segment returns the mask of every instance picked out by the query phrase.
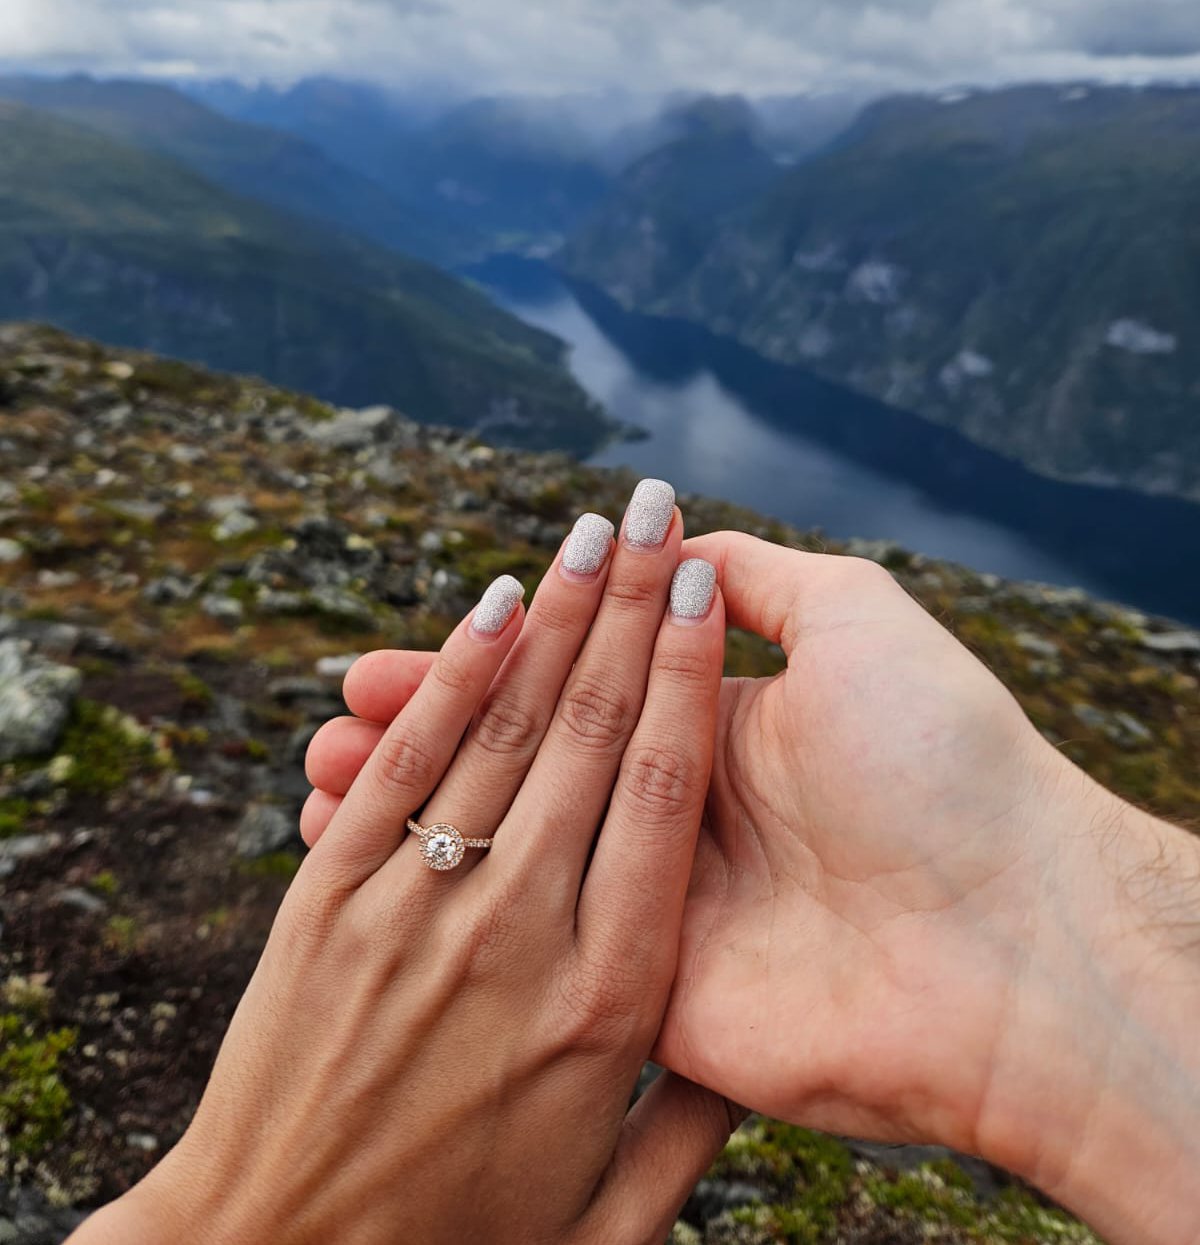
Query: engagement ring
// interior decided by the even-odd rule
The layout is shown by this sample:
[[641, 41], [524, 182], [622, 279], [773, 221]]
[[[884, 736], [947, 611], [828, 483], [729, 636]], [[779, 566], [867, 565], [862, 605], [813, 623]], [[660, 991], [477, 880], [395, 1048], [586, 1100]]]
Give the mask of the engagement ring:
[[410, 818], [406, 822], [408, 830], [419, 838], [421, 855], [427, 866], [433, 870], [444, 871], [453, 869], [462, 861], [466, 848], [487, 849], [491, 847], [491, 839], [465, 838], [457, 828], [447, 823], [437, 823], [425, 828]]

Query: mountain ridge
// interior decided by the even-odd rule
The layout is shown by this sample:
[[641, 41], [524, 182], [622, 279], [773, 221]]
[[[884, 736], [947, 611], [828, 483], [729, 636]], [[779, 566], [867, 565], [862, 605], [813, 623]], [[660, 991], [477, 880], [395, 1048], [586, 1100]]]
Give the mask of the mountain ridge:
[[173, 159], [233, 193], [358, 234], [386, 247], [437, 263], [454, 263], [477, 253], [482, 240], [395, 197], [366, 176], [338, 162], [315, 144], [281, 130], [228, 118], [166, 84], [134, 79], [98, 80], [83, 74], [61, 79], [0, 77], [0, 99], [9, 99], [97, 130], [108, 137]]
[[[1015, 88], [949, 98], [895, 97], [869, 105], [841, 139], [772, 182], [713, 230], [700, 256], [670, 251], [671, 195], [642, 190], [642, 222], [618, 250], [603, 211], [569, 241], [557, 260], [572, 277], [593, 282], [634, 310], [699, 321], [777, 361], [798, 365], [949, 426], [1044, 473], [1087, 482], [1114, 482], [1200, 500], [1200, 367], [1200, 310], [1193, 292], [1200, 275], [1200, 233], [1192, 207], [1200, 192], [1200, 89], [1075, 88]], [[606, 209], [617, 219], [625, 208], [620, 189]], [[668, 259], [652, 251], [667, 238]]]
[[254, 373], [355, 406], [386, 401], [426, 420], [492, 428], [492, 435], [528, 444], [586, 449], [612, 436], [616, 430], [565, 371], [562, 343], [500, 310], [479, 291], [425, 263], [231, 194], [159, 155], [115, 142], [92, 130], [19, 104], [0, 103], [0, 173], [7, 188], [0, 200], [0, 317], [48, 320], [75, 331], [207, 362], [230, 371]]

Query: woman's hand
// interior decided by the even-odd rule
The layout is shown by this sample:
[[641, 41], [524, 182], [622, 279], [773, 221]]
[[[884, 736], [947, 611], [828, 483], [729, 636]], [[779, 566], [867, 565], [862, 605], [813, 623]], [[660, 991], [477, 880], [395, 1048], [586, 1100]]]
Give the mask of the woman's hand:
[[[82, 1229], [78, 1241], [390, 1244], [397, 1242], [644, 1243], [664, 1239], [684, 1198], [737, 1123], [723, 1099], [666, 1075], [626, 1114], [638, 1073], [660, 1028], [676, 966], [681, 916], [711, 763], [724, 638], [724, 616], [711, 565], [679, 562], [681, 527], [669, 489], [651, 483], [636, 494], [614, 554], [611, 524], [589, 516], [543, 583], [522, 628], [516, 581], [498, 581], [433, 662], [417, 690], [373, 745], [284, 901], [260, 964], [235, 1017], [199, 1109], [183, 1140], [142, 1185]], [[495, 837], [490, 852], [468, 847], [463, 863], [443, 873], [426, 868], [418, 835], [404, 833], [410, 814], [425, 825], [451, 821], [469, 837]]]
[[[1157, 915], [1130, 906], [1121, 878], [1165, 876], [1165, 907], [1187, 910], [1169, 880], [1200, 875], [1196, 846], [1103, 791], [1042, 740], [998, 681], [877, 567], [866, 562], [786, 551], [742, 535], [722, 534], [690, 540], [685, 550], [718, 565], [731, 623], [783, 644], [789, 665], [777, 678], [724, 682], [712, 784], [684, 919], [678, 976], [655, 1055], [670, 1068], [766, 1113], [810, 1126], [891, 1140], [933, 1140], [984, 1155], [1029, 1177], [1116, 1236], [1139, 1223], [1118, 1202], [1129, 1183], [1114, 1178], [1117, 1154], [1164, 1179], [1197, 1150], [1186, 1120], [1200, 1108], [1195, 1062], [1179, 1057], [1200, 1009], [1200, 972], [1162, 946]], [[422, 679], [423, 657], [379, 654], [364, 660], [346, 680], [347, 703], [364, 718], [384, 718]], [[345, 726], [334, 723], [315, 741], [309, 772], [331, 805], [358, 760]], [[1135, 1129], [1137, 1094], [1170, 1072], [1169, 1093]], [[1148, 988], [1151, 965], [1175, 991]], [[1128, 1239], [1153, 1240], [1145, 1219]]]

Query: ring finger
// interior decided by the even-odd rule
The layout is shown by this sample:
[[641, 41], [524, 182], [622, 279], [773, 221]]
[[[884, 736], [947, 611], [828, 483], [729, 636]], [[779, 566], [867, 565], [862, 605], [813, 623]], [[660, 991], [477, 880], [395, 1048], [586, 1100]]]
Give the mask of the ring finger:
[[[590, 627], [605, 586], [613, 543], [614, 524], [596, 513], [579, 517], [538, 589], [519, 638], [478, 709], [449, 770], [418, 818], [426, 826], [449, 821], [467, 838], [488, 839], [499, 826], [522, 783], [544, 735], [561, 690]], [[473, 851], [464, 858], [462, 869], [480, 859]], [[370, 723], [359, 726], [365, 740], [370, 733]]]

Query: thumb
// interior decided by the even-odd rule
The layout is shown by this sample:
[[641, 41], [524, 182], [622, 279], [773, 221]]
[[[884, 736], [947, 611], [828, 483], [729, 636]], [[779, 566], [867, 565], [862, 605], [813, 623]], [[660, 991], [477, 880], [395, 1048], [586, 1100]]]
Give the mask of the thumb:
[[633, 1108], [626, 1118], [611, 1165], [588, 1216], [604, 1230], [596, 1237], [609, 1245], [640, 1245], [667, 1240], [683, 1203], [748, 1112], [729, 1100], [670, 1072], [663, 1072]]
[[789, 656], [797, 638], [801, 607], [806, 597], [812, 597], [819, 582], [840, 559], [783, 547], [740, 532], [718, 532], [688, 539], [683, 545], [683, 557], [703, 558], [716, 566], [725, 601], [729, 625], [758, 635], [781, 646]]

